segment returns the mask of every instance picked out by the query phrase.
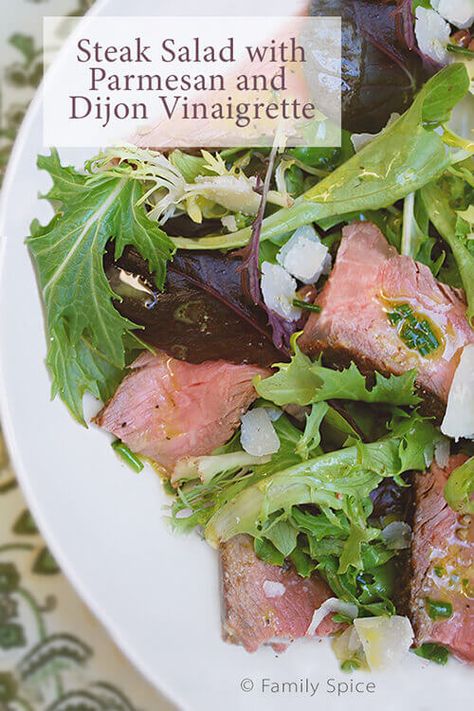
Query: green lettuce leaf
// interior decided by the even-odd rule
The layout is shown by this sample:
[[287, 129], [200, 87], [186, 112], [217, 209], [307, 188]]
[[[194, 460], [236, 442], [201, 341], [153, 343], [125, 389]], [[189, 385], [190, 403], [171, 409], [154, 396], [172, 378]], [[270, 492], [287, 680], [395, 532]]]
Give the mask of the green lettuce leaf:
[[[268, 463], [251, 466], [242, 466], [230, 469], [223, 463], [222, 454], [236, 453], [240, 447], [238, 433], [229, 444], [218, 450], [212, 455], [205, 457], [207, 471], [212, 470], [212, 477], [208, 477], [207, 481], [197, 483], [190, 487], [179, 487], [178, 492], [178, 498], [171, 507], [171, 522], [174, 529], [180, 532], [187, 532], [193, 529], [197, 525], [206, 525], [213, 510], [217, 510], [229, 500], [236, 496], [245, 488], [276, 472], [283, 470], [300, 461], [301, 457], [296, 454], [296, 449], [302, 437], [302, 432], [283, 414], [274, 424], [275, 429], [280, 441], [280, 447]], [[179, 513], [185, 509], [192, 511], [192, 515], [182, 518]], [[221, 471], [216, 471], [219, 466]]]
[[262, 560], [273, 565], [279, 566], [283, 566], [285, 561], [285, 557], [269, 540], [263, 539], [254, 539], [254, 549], [258, 557]]
[[323, 366], [319, 360], [314, 362], [299, 349], [296, 340], [293, 339], [294, 354], [290, 363], [277, 364], [278, 372], [268, 378], [256, 380], [256, 389], [260, 396], [280, 406], [293, 403], [303, 406], [333, 399], [341, 399], [374, 403], [385, 403], [397, 406], [418, 404], [420, 399], [415, 392], [416, 371], [412, 370], [399, 376], [392, 375], [387, 378], [376, 372], [374, 387], [368, 388], [366, 379], [353, 363], [348, 369], [338, 371]]
[[82, 400], [86, 391], [101, 399], [109, 397], [120, 378], [127, 361], [127, 353], [140, 343], [133, 334], [137, 326], [120, 315], [112, 303], [119, 298], [111, 290], [104, 271], [103, 258], [109, 240], [114, 240], [116, 258], [120, 257], [127, 245], [132, 245], [147, 261], [158, 288], [162, 288], [166, 272], [166, 264], [175, 249], [166, 234], [147, 218], [145, 208], [136, 206], [144, 192], [140, 181], [120, 177], [81, 174], [72, 167], [62, 167], [57, 152], [53, 151], [50, 156], [39, 156], [38, 166], [48, 172], [53, 180], [53, 185], [46, 197], [58, 210], [48, 225], [43, 227], [34, 221], [28, 243], [36, 266], [45, 306], [48, 335], [47, 363], [52, 379], [52, 394], [60, 396], [76, 419], [84, 424]]

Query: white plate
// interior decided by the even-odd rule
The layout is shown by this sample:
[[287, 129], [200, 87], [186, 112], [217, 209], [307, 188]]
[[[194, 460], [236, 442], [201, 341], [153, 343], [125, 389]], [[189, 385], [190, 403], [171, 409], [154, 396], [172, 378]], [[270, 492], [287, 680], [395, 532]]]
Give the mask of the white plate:
[[[445, 709], [447, 704], [470, 707], [474, 688], [474, 672], [452, 661], [447, 669], [429, 665], [411, 655], [403, 666], [389, 673], [354, 676], [357, 681], [375, 681], [376, 693], [348, 692], [339, 698], [325, 686], [331, 677], [348, 683], [351, 677], [341, 674], [327, 642], [300, 642], [278, 657], [269, 648], [252, 655], [220, 641], [220, 603], [216, 554], [196, 537], [173, 538], [163, 521], [161, 509], [166, 500], [156, 477], [150, 470], [138, 476], [119, 463], [104, 434], [95, 429], [85, 430], [73, 421], [60, 401], [50, 402], [48, 376], [44, 366], [45, 346], [43, 316], [32, 265], [23, 241], [35, 216], [46, 222], [50, 215], [48, 205], [37, 200], [38, 192], [47, 188], [48, 179], [35, 168], [36, 155], [42, 151], [41, 126], [41, 100], [38, 96], [19, 135], [3, 190], [2, 273], [0, 288], [0, 387], [3, 423], [15, 469], [36, 518], [62, 568], [126, 654], [148, 678], [182, 709], [202, 711], [249, 709], [354, 709], [396, 711], [403, 707], [412, 711]], [[99, 5], [99, 14], [126, 15], [132, 13], [157, 14], [156, 1], [110, 0]], [[263, 679], [297, 682], [307, 679], [321, 684], [315, 697], [299, 692], [273, 693], [261, 690]], [[239, 3], [239, 12], [263, 14], [265, 6], [244, 0]], [[289, 0], [267, 0], [267, 9], [276, 14], [288, 11]], [[206, 3], [209, 14], [223, 12], [220, 0]], [[195, 3], [181, 1], [178, 12], [195, 12]], [[255, 690], [244, 692], [240, 687], [242, 679], [253, 679]]]

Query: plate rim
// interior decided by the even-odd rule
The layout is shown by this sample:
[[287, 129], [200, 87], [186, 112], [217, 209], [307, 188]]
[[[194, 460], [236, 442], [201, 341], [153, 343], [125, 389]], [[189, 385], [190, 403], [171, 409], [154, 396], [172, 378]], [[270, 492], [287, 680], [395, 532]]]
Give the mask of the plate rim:
[[[164, 697], [167, 702], [185, 708], [186, 704], [161, 676], [158, 687], [156, 675], [134, 649], [130, 649], [119, 628], [77, 573], [57, 537], [50, 529], [49, 523], [33, 490], [32, 490], [13, 423], [10, 409], [3, 364], [3, 349], [0, 348], [0, 416], [1, 430], [5, 440], [8, 457], [13, 466], [14, 473], [20, 484], [21, 491], [45, 541], [56, 559], [63, 575], [124, 656], [144, 678], [149, 685]], [[14, 186], [14, 178], [18, 168], [23, 147], [35, 118], [41, 111], [44, 77], [36, 89], [16, 137], [8, 162], [0, 192], [0, 281], [4, 271], [7, 255], [7, 239], [5, 233], [8, 209], [8, 197]], [[113, 0], [98, 0], [83, 17], [100, 15]], [[2, 314], [0, 308], [0, 342], [4, 330]]]

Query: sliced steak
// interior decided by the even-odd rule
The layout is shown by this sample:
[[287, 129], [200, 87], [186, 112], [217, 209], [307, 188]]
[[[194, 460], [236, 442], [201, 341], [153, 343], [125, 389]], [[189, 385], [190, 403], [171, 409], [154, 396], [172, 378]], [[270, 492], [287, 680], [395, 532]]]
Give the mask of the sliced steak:
[[[454, 655], [469, 662], [474, 662], [474, 522], [472, 517], [460, 517], [451, 510], [444, 499], [443, 490], [451, 472], [467, 459], [462, 455], [452, 456], [446, 470], [433, 464], [428, 472], [416, 478], [415, 487], [416, 505], [412, 551], [412, 584], [410, 606], [417, 644], [432, 642], [448, 647]], [[452, 606], [452, 615], [447, 618], [432, 619], [428, 613], [429, 605], [428, 601], [448, 603]]]
[[257, 396], [252, 384], [254, 376], [267, 374], [266, 370], [250, 365], [237, 365], [223, 361], [210, 361], [199, 364], [191, 364], [171, 358], [162, 352], [156, 354], [144, 353], [133, 363], [131, 372], [122, 382], [111, 400], [95, 419], [96, 424], [118, 437], [133, 451], [151, 459], [167, 470], [171, 470], [178, 459], [185, 456], [198, 456], [208, 454], [229, 440], [239, 423], [240, 418]]
[[[307, 579], [300, 577], [292, 567], [282, 568], [266, 563], [258, 558], [254, 551], [252, 539], [240, 534], [221, 546], [221, 560], [223, 591], [223, 635], [227, 642], [243, 645], [247, 651], [254, 652], [262, 645], [271, 644], [276, 651], [283, 651], [291, 641], [305, 636], [314, 614], [324, 601], [333, 596], [331, 590], [321, 578], [315, 575]], [[341, 627], [326, 616], [316, 630], [316, 636], [327, 636]]]
[[[400, 374], [415, 367], [418, 371], [417, 385], [435, 414], [442, 416], [462, 346], [474, 341], [474, 332], [470, 327], [466, 317], [466, 306], [462, 293], [438, 282], [427, 267], [405, 256], [401, 256], [388, 243], [378, 228], [370, 223], [356, 223], [344, 229], [334, 268], [325, 286], [316, 301], [321, 308], [321, 314], [311, 314], [299, 343], [303, 351], [313, 357], [323, 353], [336, 365], [346, 365], [353, 360], [367, 375], [376, 370], [384, 374]], [[424, 356], [413, 347], [409, 347], [399, 332], [405, 321], [403, 316], [394, 324], [393, 314], [401, 307], [410, 309], [418, 320], [427, 318], [440, 345]]]

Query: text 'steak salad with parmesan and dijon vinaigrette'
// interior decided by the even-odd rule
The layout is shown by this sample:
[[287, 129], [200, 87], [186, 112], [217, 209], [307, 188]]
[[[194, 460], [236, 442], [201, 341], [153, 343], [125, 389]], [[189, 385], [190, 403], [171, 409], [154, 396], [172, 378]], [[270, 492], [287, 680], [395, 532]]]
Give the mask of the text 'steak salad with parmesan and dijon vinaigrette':
[[253, 652], [266, 643], [281, 651], [296, 638], [329, 636], [343, 670], [382, 668], [411, 650], [434, 663], [445, 664], [450, 656], [474, 664], [474, 142], [457, 134], [450, 121], [459, 104], [468, 100], [474, 77], [474, 5], [471, 0], [331, 1], [311, 2], [311, 13], [343, 16], [343, 136], [341, 148], [295, 148], [156, 151], [127, 145], [92, 156], [82, 169], [62, 165], [57, 152], [40, 156], [37, 164], [52, 177], [48, 198], [56, 212], [48, 225], [33, 223], [28, 241], [44, 300], [52, 391], [84, 426], [83, 397], [87, 392], [104, 403], [92, 422], [114, 436], [113, 449], [139, 472], [148, 461], [159, 472], [170, 497], [168, 517], [178, 534], [198, 530], [219, 553], [223, 584], [223, 636]]

